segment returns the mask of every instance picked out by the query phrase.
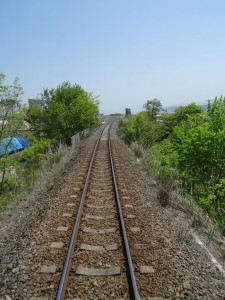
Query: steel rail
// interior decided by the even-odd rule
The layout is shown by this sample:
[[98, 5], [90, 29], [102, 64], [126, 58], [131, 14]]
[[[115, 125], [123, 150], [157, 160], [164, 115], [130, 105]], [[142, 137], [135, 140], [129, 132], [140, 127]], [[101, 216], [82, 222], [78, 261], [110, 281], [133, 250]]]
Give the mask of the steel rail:
[[133, 267], [129, 245], [127, 237], [125, 225], [122, 212], [118, 190], [114, 168], [111, 144], [111, 139], [110, 130], [109, 133], [109, 140], [108, 142], [110, 157], [111, 168], [113, 180], [114, 190], [119, 218], [120, 224], [120, 229], [122, 233], [123, 244], [124, 248], [126, 263], [128, 270], [128, 279], [130, 291], [130, 298], [135, 300], [139, 300], [140, 298], [137, 287], [137, 285]]
[[104, 131], [104, 130], [108, 124], [106, 124], [103, 128], [96, 142], [94, 149], [89, 166], [84, 186], [80, 200], [79, 206], [71, 237], [70, 242], [68, 249], [67, 255], [65, 261], [62, 274], [60, 280], [56, 296], [56, 300], [63, 300], [65, 296], [67, 286], [68, 276], [71, 268], [72, 258], [72, 254], [73, 254], [77, 239], [78, 232], [82, 214], [84, 201], [86, 194], [89, 181], [90, 175], [95, 157], [98, 146], [102, 135]]

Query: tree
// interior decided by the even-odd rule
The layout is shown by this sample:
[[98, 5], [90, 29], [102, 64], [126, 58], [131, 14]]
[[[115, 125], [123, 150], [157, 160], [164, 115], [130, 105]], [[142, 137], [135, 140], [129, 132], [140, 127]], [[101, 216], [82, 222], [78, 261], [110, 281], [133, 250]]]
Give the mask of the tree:
[[213, 131], [224, 130], [225, 124], [225, 98], [221, 96], [220, 98], [216, 97], [212, 103], [209, 100], [208, 107], [208, 115], [211, 121]]
[[163, 110], [162, 107], [161, 103], [158, 99], [154, 98], [155, 99], [149, 100], [145, 103], [143, 107], [144, 107], [146, 111], [150, 121], [156, 121], [157, 119], [157, 115]]
[[186, 122], [188, 118], [189, 117], [194, 115], [203, 113], [201, 106], [194, 104], [196, 103], [191, 103], [191, 104], [184, 106], [177, 107], [174, 112], [175, 113], [168, 113], [166, 112], [161, 114], [160, 118], [165, 126], [165, 137], [166, 137], [170, 136], [174, 129], [179, 123], [183, 121]]
[[187, 118], [190, 116], [197, 114], [204, 112], [203, 111], [200, 105], [194, 104], [196, 103], [191, 103], [191, 104], [184, 106], [177, 107], [174, 112], [174, 118], [175, 124], [173, 125], [176, 125], [182, 121], [187, 121]]
[[19, 83], [18, 77], [14, 80], [12, 85], [3, 85], [6, 77], [3, 73], [0, 73], [0, 139], [8, 136], [13, 134], [15, 135], [20, 127], [21, 127], [24, 120], [25, 110], [23, 105], [22, 107], [21, 103], [20, 98], [23, 93], [23, 89]]
[[[20, 102], [20, 98], [23, 93], [23, 89], [19, 83], [18, 77], [15, 78], [12, 85], [5, 85], [4, 82], [6, 78], [5, 74], [0, 73], [0, 140], [6, 137], [11, 137], [6, 145], [0, 147], [2, 148], [4, 147], [3, 151], [7, 152], [6, 150], [10, 143], [13, 136], [17, 135], [19, 130], [23, 127], [24, 120], [26, 112], [25, 106], [22, 106]], [[2, 193], [3, 187], [7, 164], [6, 165], [7, 159], [7, 155], [1, 159], [0, 169], [2, 172], [2, 176], [0, 190]]]
[[188, 180], [190, 180], [198, 184], [202, 184], [206, 186], [214, 185], [221, 178], [225, 177], [225, 154], [224, 150], [225, 140], [225, 122], [224, 113], [225, 104], [217, 98], [216, 98], [212, 104], [209, 113], [195, 114], [188, 116], [186, 121], [180, 122], [174, 129], [172, 137], [172, 141], [178, 151], [179, 157], [179, 169], [184, 173]]
[[33, 129], [39, 134], [51, 139], [60, 140], [67, 143], [70, 143], [70, 137], [76, 133], [98, 123], [98, 119], [97, 118], [99, 102], [92, 94], [87, 92], [79, 85], [72, 85], [68, 82], [64, 82], [55, 89], [45, 89], [40, 97], [46, 102], [46, 106], [42, 109], [34, 108], [30, 109], [31, 122]]
[[215, 145], [216, 141], [214, 134], [210, 129], [210, 124], [208, 121], [206, 116], [202, 115], [196, 115], [194, 116], [190, 116], [186, 122], [182, 121], [180, 124], [175, 127], [173, 134], [172, 142], [179, 156], [179, 169], [183, 178], [186, 182], [198, 184], [206, 184], [212, 177], [217, 175], [219, 170], [217, 168], [218, 166], [214, 169], [215, 164], [213, 156], [213, 149]]
[[148, 117], [146, 111], [142, 111], [134, 116], [125, 121], [124, 123], [120, 124], [120, 132], [122, 129], [122, 137], [128, 142], [138, 142], [144, 147], [152, 146], [155, 143], [161, 140], [163, 131], [162, 128], [164, 125], [158, 122], [151, 122]]

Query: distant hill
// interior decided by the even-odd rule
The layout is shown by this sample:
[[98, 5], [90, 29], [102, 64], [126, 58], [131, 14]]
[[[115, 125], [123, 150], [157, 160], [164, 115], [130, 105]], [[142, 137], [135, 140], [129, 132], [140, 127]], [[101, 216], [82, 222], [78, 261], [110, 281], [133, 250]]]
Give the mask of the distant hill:
[[168, 113], [173, 113], [174, 111], [178, 106], [170, 106], [172, 107], [167, 107], [166, 110]]
[[[173, 113], [177, 107], [189, 105], [187, 104], [182, 104], [180, 105], [167, 107], [166, 110], [168, 113]], [[207, 111], [208, 104], [201, 104], [195, 103], [198, 105], [200, 105], [203, 111]]]
[[201, 106], [203, 111], [207, 111], [208, 105], [209, 104], [205, 104], [203, 105], [199, 105]]

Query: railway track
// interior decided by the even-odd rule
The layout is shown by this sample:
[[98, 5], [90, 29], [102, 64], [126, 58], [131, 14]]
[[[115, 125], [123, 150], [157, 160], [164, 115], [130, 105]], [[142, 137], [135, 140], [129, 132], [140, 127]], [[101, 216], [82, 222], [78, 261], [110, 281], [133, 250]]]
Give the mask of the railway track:
[[120, 298], [127, 299], [139, 299], [138, 291], [125, 227], [122, 212], [116, 180], [111, 146], [110, 131], [110, 125], [107, 125], [103, 130], [99, 138], [96, 142], [94, 150], [91, 158], [78, 209], [64, 266], [59, 284], [56, 298], [57, 300], [64, 299], [116, 299]]
[[[69, 161], [69, 165], [58, 173], [57, 180], [50, 181], [47, 189], [42, 193], [39, 186], [36, 197], [17, 203], [18, 208], [13, 217], [16, 226], [8, 227], [7, 240], [4, 244], [0, 237], [1, 256], [0, 287], [0, 299], [11, 299], [48, 300], [55, 299], [58, 290], [58, 299], [118, 299], [122, 300], [140, 298], [146, 300], [181, 299], [224, 299], [224, 283], [219, 272], [208, 261], [205, 254], [191, 240], [177, 241], [177, 225], [183, 224], [176, 220], [180, 214], [176, 211], [162, 209], [153, 199], [155, 191], [155, 182], [143, 172], [141, 166], [126, 146], [114, 136], [116, 125], [112, 127], [112, 143], [113, 161], [115, 169], [113, 173], [110, 166], [111, 159], [108, 152], [108, 131], [106, 127], [96, 150], [96, 154], [89, 176], [89, 184], [85, 183], [88, 168], [96, 142], [97, 132], [72, 155]], [[120, 198], [138, 289], [136, 297], [132, 291], [131, 277], [125, 252], [115, 196], [118, 192]], [[59, 284], [66, 258], [66, 252], [69, 246], [74, 223], [78, 219], [79, 201], [84, 195], [83, 208], [71, 257], [68, 261], [68, 271], [64, 295], [59, 295]], [[115, 189], [112, 173], [116, 174], [118, 188]], [[13, 234], [9, 236], [10, 228], [14, 228]], [[88, 190], [84, 193], [83, 188], [86, 184]]]

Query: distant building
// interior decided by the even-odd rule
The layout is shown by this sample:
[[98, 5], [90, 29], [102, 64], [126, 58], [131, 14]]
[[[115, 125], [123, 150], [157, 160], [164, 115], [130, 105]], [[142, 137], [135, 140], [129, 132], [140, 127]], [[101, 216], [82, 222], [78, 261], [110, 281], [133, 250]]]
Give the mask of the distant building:
[[126, 116], [130, 116], [131, 114], [131, 109], [130, 108], [126, 108], [125, 110], [125, 114]]
[[118, 113], [114, 113], [112, 114], [108, 115], [110, 116], [122, 116], [124, 114]]
[[29, 105], [29, 107], [36, 106], [41, 107], [39, 108], [43, 108], [45, 105], [45, 100], [35, 99], [28, 99]]

